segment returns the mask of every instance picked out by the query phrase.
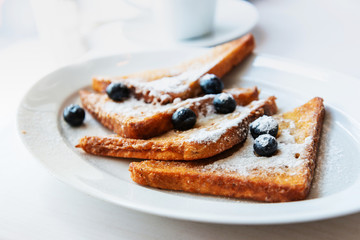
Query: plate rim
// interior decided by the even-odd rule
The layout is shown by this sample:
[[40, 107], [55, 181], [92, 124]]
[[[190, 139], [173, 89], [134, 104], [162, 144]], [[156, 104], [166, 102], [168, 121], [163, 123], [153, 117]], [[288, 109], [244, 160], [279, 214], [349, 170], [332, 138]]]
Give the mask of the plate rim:
[[[223, 224], [245, 224], [252, 225], [283, 224], [305, 222], [320, 220], [352, 214], [360, 211], [360, 204], [355, 208], [339, 211], [335, 211], [319, 215], [296, 217], [293, 216], [291, 220], [288, 218], [283, 219], [279, 218], [264, 219], [260, 220], [255, 218], [251, 219], [233, 218], [235, 219], [219, 219], [217, 220], [194, 216], [190, 217], [182, 214], [175, 214], [170, 211], [160, 211], [148, 207], [130, 203], [129, 201], [116, 199], [110, 197], [105, 194], [100, 194], [89, 186], [85, 187], [73, 181], [65, 176], [60, 174], [47, 166], [46, 162], [38, 158], [38, 157], [27, 141], [22, 133], [21, 121], [19, 117], [21, 115], [22, 107], [25, 102], [27, 97], [36, 87], [42, 81], [52, 74], [70, 67], [81, 64], [85, 64], [92, 61], [97, 60], [123, 56], [129, 54], [114, 54], [86, 59], [81, 60], [71, 64], [61, 67], [42, 77], [31, 86], [22, 99], [18, 108], [16, 121], [18, 133], [23, 143], [34, 158], [40, 162], [42, 166], [58, 179], [80, 191], [108, 202], [142, 212], [165, 217], [192, 221]], [[320, 72], [324, 71], [353, 80], [357, 78], [336, 71], [323, 69], [295, 61], [280, 57], [268, 55], [269, 54], [253, 54], [253, 58], [267, 58], [282, 62], [285, 61], [288, 63], [293, 64], [300, 65], [313, 71]], [[168, 50], [137, 52], [133, 53], [134, 55], [151, 54], [162, 52], [177, 52], [184, 51], [184, 49], [172, 51]], [[342, 194], [345, 191], [341, 191], [330, 196]], [[306, 201], [314, 201], [324, 199], [322, 198], [318, 199], [312, 199]], [[198, 49], [200, 53], [203, 49]], [[190, 51], [194, 51], [193, 47]], [[276, 204], [284, 204], [282, 203], [275, 203]]]

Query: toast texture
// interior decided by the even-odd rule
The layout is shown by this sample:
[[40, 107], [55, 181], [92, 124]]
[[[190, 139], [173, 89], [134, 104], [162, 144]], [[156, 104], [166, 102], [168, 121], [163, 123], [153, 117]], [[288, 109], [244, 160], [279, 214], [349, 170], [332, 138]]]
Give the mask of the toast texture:
[[163, 161], [151, 160], [131, 163], [129, 169], [132, 180], [139, 184], [163, 189], [178, 190], [189, 192], [255, 200], [269, 202], [284, 202], [305, 199], [309, 191], [314, 173], [316, 159], [319, 140], [325, 111], [322, 98], [315, 98], [290, 112], [275, 116], [279, 123], [278, 146], [278, 151], [273, 157], [257, 157], [253, 152], [253, 139], [249, 136], [243, 145], [232, 149], [209, 159], [189, 162], [181, 161]]
[[[115, 102], [109, 98], [105, 93], [92, 93], [83, 89], [79, 93], [83, 107], [96, 119], [106, 127], [118, 134], [121, 137], [137, 139], [145, 139], [157, 136], [173, 129], [171, 118], [172, 114], [180, 107], [187, 107], [191, 109], [197, 114], [203, 109], [212, 104], [215, 94], [210, 94], [195, 98], [188, 99], [180, 102], [163, 105], [157, 104], [148, 104], [142, 101], [132, 97], [122, 102]], [[234, 88], [223, 91], [232, 94], [238, 105], [245, 106], [254, 100], [258, 99], [259, 92], [257, 87], [251, 88]]]
[[202, 92], [199, 83], [199, 78], [207, 73], [215, 74], [219, 77], [223, 76], [247, 57], [253, 50], [255, 46], [255, 41], [253, 35], [249, 34], [240, 38], [213, 48], [204, 55], [184, 62], [179, 65], [167, 68], [161, 69], [150, 70], [119, 77], [94, 77], [92, 86], [95, 91], [104, 92], [107, 86], [112, 82], [122, 82], [131, 90], [137, 99], [143, 99], [146, 103], [154, 102], [158, 102], [162, 104], [166, 104], [172, 102], [178, 98], [183, 100], [189, 98], [197, 96]]
[[272, 115], [276, 113], [277, 109], [274, 96], [267, 99], [255, 101], [247, 106], [237, 106], [234, 112], [227, 114], [217, 114], [212, 104], [203, 106], [198, 113], [198, 117], [196, 125], [192, 129], [185, 131], [180, 131], [172, 130], [161, 136], [145, 140], [124, 138], [116, 136], [98, 137], [100, 136], [86, 137], [82, 138], [77, 146], [82, 148], [85, 152], [97, 155], [127, 158], [151, 159], [166, 160], [193, 160], [211, 157], [224, 151], [244, 141], [248, 133], [249, 122], [265, 114]]

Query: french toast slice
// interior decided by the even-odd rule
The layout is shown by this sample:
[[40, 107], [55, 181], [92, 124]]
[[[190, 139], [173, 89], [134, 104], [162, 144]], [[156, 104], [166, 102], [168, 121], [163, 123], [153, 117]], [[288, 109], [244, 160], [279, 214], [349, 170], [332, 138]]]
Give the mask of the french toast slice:
[[[148, 104], [132, 97], [122, 102], [115, 102], [109, 98], [105, 93], [92, 93], [83, 89], [79, 93], [83, 107], [95, 118], [106, 127], [118, 134], [121, 137], [137, 139], [145, 139], [159, 135], [172, 129], [171, 116], [179, 107], [186, 107], [191, 109], [197, 114], [203, 108], [212, 104], [215, 94], [210, 94], [200, 97], [192, 98], [176, 103], [170, 103], [166, 105], [154, 104]], [[259, 90], [255, 87], [252, 88], [234, 88], [223, 91], [232, 94], [238, 105], [244, 106], [257, 99], [258, 99]]]
[[107, 86], [112, 82], [122, 82], [129, 88], [138, 99], [142, 99], [146, 102], [158, 102], [162, 104], [173, 102], [175, 98], [186, 99], [192, 97], [198, 96], [201, 91], [199, 83], [199, 78], [207, 73], [215, 74], [219, 77], [223, 76], [252, 52], [255, 46], [253, 35], [249, 34], [240, 38], [213, 48], [204, 55], [185, 62], [179, 65], [163, 69], [150, 70], [119, 77], [94, 77], [92, 86], [95, 91], [104, 92]]
[[77, 146], [82, 148], [85, 152], [97, 155], [129, 158], [150, 159], [173, 160], [193, 160], [207, 158], [220, 153], [244, 141], [247, 135], [249, 122], [263, 115], [273, 115], [278, 110], [275, 101], [275, 97], [269, 97], [268, 99], [255, 101], [246, 106], [237, 106], [234, 112], [227, 114], [217, 114], [212, 104], [208, 105], [204, 105], [199, 109], [197, 123], [192, 129], [185, 131], [180, 131], [172, 130], [160, 136], [145, 140], [141, 139], [132, 139], [115, 136], [111, 136], [101, 137], [97, 136], [83, 137]]
[[132, 178], [136, 183], [162, 189], [179, 190], [187, 192], [215, 195], [237, 198], [249, 199], [268, 202], [281, 202], [305, 199], [309, 191], [314, 173], [317, 151], [325, 111], [322, 98], [314, 98], [307, 103], [287, 113], [275, 117], [279, 121], [278, 148], [277, 154], [271, 157], [257, 157], [253, 151], [253, 138], [249, 136], [242, 147], [230, 150], [211, 159], [190, 162], [178, 161], [161, 161], [151, 160], [131, 163], [129, 169]]

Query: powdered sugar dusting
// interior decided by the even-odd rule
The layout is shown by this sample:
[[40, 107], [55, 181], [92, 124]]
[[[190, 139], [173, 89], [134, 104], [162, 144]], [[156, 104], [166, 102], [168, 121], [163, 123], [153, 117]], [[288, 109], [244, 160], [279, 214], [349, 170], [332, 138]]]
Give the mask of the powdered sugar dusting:
[[[288, 143], [295, 144], [295, 137], [290, 133], [294, 131], [296, 127], [294, 121], [289, 120], [285, 119], [280, 120], [289, 124], [289, 127], [281, 130], [281, 134], [280, 135], [277, 139], [278, 142], [281, 143]], [[305, 143], [311, 143], [306, 141], [311, 140], [312, 140], [311, 138], [307, 138], [306, 140], [305, 138]]]
[[157, 80], [147, 82], [145, 81], [140, 81], [137, 79], [124, 79], [123, 81], [126, 85], [135, 89], [135, 93], [139, 94], [148, 95], [160, 100], [160, 102], [171, 99], [171, 95], [175, 95], [180, 94], [185, 92], [189, 89], [191, 84], [197, 81], [204, 74], [210, 69], [211, 63], [210, 65], [206, 65], [199, 68], [193, 69], [186, 71], [174, 76], [161, 78]]
[[109, 99], [105, 94], [92, 93], [87, 96], [87, 101], [91, 102], [98, 112], [103, 112], [107, 114], [115, 114], [122, 117], [129, 117], [141, 119], [153, 116], [154, 114], [161, 113], [170, 113], [174, 112], [177, 108], [183, 107], [200, 106], [200, 103], [207, 101], [211, 101], [215, 95], [211, 94], [200, 97], [195, 98], [191, 98], [184, 101], [162, 105], [158, 103], [148, 104], [142, 101], [137, 100], [133, 96], [121, 102], [115, 102]]
[[217, 114], [214, 112], [206, 116], [201, 116], [198, 123], [201, 127], [199, 128], [185, 140], [188, 142], [195, 142], [199, 143], [208, 142], [216, 142], [219, 138], [225, 134], [227, 130], [233, 127], [239, 126], [244, 120], [248, 116], [249, 110], [238, 106], [236, 110], [231, 114], [225, 117], [223, 115]]
[[[305, 143], [301, 144], [295, 143], [295, 137], [289, 133], [292, 131], [284, 131], [280, 130], [280, 135], [282, 136], [278, 141], [278, 151], [273, 157], [262, 157], [256, 156], [253, 149], [254, 140], [250, 135], [247, 139], [243, 146], [234, 154], [224, 159], [215, 162], [206, 166], [205, 170], [218, 170], [234, 172], [238, 173], [244, 176], [250, 175], [255, 171], [258, 173], [267, 174], [277, 172], [285, 172], [290, 175], [298, 173], [297, 172], [298, 167], [301, 167], [306, 163], [302, 157], [304, 153], [306, 145]], [[311, 137], [308, 137], [307, 142], [311, 141]]]
[[269, 142], [269, 137], [271, 137], [271, 135], [267, 134], [263, 134], [256, 138], [255, 142], [256, 142], [262, 146], [262, 147], [266, 147]]
[[220, 94], [219, 94], [217, 98], [221, 101], [225, 101], [233, 97], [228, 93], [222, 93]]
[[185, 141], [190, 142], [202, 143], [205, 142], [215, 142], [229, 129], [241, 125], [248, 116], [250, 112], [258, 108], [266, 100], [259, 100], [252, 103], [251, 107], [247, 107], [237, 106], [234, 112], [226, 115], [220, 114], [215, 113], [214, 105], [209, 105], [206, 114], [198, 116], [197, 125], [202, 127], [194, 128], [193, 134], [189, 134]]
[[256, 128], [262, 132], [264, 132], [269, 133], [271, 129], [274, 129], [278, 125], [276, 120], [271, 117], [265, 115], [261, 117], [254, 121], [250, 124], [251, 127]]
[[186, 131], [180, 131], [172, 130], [158, 137], [153, 138], [153, 140], [157, 140], [166, 141], [175, 137], [178, 139], [182, 139], [184, 142], [199, 143], [207, 143], [216, 142], [231, 128], [236, 127], [235, 134], [243, 134], [244, 140], [246, 136], [246, 129], [241, 128], [242, 123], [246, 120], [249, 115], [249, 113], [259, 108], [267, 100], [259, 100], [257, 101], [253, 101], [251, 105], [243, 107], [238, 105], [233, 113], [225, 114], [216, 114], [213, 104], [202, 106], [202, 110], [198, 117], [196, 124], [193, 128]]
[[290, 144], [280, 143], [278, 146], [278, 152], [275, 156], [271, 157], [259, 157], [254, 154], [253, 147], [253, 141], [250, 136], [245, 143], [238, 152], [230, 157], [213, 163], [205, 167], [205, 169], [220, 170], [236, 172], [244, 176], [251, 174], [254, 171], [260, 171], [266, 174], [270, 172], [287, 172], [288, 174], [293, 175], [297, 173], [296, 168], [304, 164], [303, 159], [297, 158], [294, 156], [298, 153], [302, 153], [304, 149], [303, 144]]

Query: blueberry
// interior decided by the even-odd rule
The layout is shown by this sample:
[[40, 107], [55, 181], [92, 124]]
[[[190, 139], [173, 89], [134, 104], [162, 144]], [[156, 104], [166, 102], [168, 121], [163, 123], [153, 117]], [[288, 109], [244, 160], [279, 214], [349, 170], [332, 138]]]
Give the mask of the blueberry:
[[255, 152], [259, 155], [262, 156], [266, 156], [268, 157], [273, 155], [277, 150], [278, 144], [275, 138], [269, 134], [265, 134], [261, 135], [255, 139], [253, 147]]
[[175, 129], [185, 131], [183, 130], [187, 130], [191, 128], [195, 125], [197, 117], [196, 115], [191, 109], [187, 108], [181, 107], [174, 112], [172, 116], [172, 122], [174, 126]]
[[129, 97], [129, 89], [122, 83], [112, 83], [108, 85], [106, 89], [106, 92], [109, 97], [110, 98], [115, 101], [121, 101]]
[[216, 94], [221, 93], [224, 87], [222, 80], [215, 75], [213, 74], [206, 74], [200, 78], [200, 86], [202, 90], [205, 94]]
[[269, 134], [273, 136], [274, 137], [276, 137], [278, 132], [278, 125], [277, 121], [273, 118], [269, 116], [264, 115], [251, 123], [250, 126], [250, 132], [254, 139], [263, 134]]
[[221, 93], [214, 97], [213, 104], [217, 113], [224, 113], [222, 114], [230, 113], [234, 111], [236, 107], [236, 102], [232, 95], [227, 93]]
[[85, 116], [85, 111], [79, 105], [75, 105], [71, 104], [64, 109], [63, 114], [64, 119], [69, 125], [74, 126], [79, 126], [83, 123]]

